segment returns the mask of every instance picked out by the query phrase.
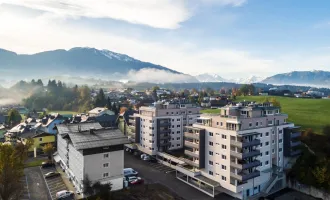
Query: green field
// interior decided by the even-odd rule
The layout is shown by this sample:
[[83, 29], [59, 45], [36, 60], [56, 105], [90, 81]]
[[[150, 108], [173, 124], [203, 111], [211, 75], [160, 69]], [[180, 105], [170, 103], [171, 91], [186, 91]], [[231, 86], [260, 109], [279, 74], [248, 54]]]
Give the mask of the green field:
[[62, 115], [74, 115], [78, 114], [78, 112], [72, 111], [60, 111], [56, 110], [58, 111], [50, 111], [47, 113], [58, 113]]
[[[312, 128], [316, 133], [320, 134], [322, 133], [322, 129], [325, 125], [330, 124], [330, 100], [326, 99], [303, 99], [299, 98], [279, 97], [274, 97], [279, 101], [281, 105], [281, 112], [285, 113], [289, 115], [288, 121], [296, 124], [294, 125], [302, 126], [302, 129]], [[263, 96], [247, 96], [243, 97], [238, 97], [236, 101], [244, 101], [242, 100], [250, 101], [254, 101], [261, 102], [266, 98]], [[219, 113], [219, 109], [209, 109], [201, 111], [204, 113]]]

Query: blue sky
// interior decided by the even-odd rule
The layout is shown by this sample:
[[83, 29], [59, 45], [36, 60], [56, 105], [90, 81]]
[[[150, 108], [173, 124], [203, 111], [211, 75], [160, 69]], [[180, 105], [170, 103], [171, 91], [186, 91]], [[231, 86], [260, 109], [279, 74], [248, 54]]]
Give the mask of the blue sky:
[[138, 0], [120, 0], [116, 1], [104, 0], [93, 1], [89, 0], [0, 0], [0, 47], [22, 53], [33, 53], [46, 50], [59, 49], [68, 49], [75, 46], [86, 46], [109, 50], [126, 54], [141, 60], [163, 65], [169, 68], [194, 75], [204, 73], [215, 73], [227, 78], [242, 78], [254, 75], [264, 77], [278, 73], [289, 72], [295, 70], [330, 70], [330, 1], [326, 0], [313, 1], [309, 0]]

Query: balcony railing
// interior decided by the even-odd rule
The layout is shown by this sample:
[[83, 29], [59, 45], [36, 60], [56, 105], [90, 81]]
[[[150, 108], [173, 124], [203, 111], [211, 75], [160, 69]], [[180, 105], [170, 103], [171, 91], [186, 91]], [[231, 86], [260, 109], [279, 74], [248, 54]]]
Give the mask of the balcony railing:
[[169, 135], [160, 135], [159, 139], [160, 137], [160, 140], [166, 140], [171, 138], [171, 136]]
[[199, 163], [197, 163], [189, 159], [184, 158], [186, 159], [182, 160], [189, 165], [192, 166], [199, 168]]
[[231, 162], [230, 165], [232, 167], [242, 170], [251, 168], [260, 166], [260, 162], [261, 163], [259, 160], [255, 160], [255, 161], [248, 163], [242, 164]]
[[193, 152], [188, 150], [186, 150], [185, 149], [184, 154], [192, 157], [199, 158], [199, 154]]
[[185, 141], [184, 144], [185, 146], [194, 148], [198, 148], [199, 150], [199, 144], [187, 141]]
[[291, 138], [296, 138], [301, 136], [301, 133], [299, 132], [294, 132], [296, 133], [291, 133]]
[[260, 176], [260, 171], [256, 170], [251, 173], [239, 172], [241, 173], [236, 174], [233, 172], [230, 173], [231, 177], [232, 177], [240, 181], [246, 181], [253, 178]]
[[188, 138], [195, 139], [199, 140], [200, 139], [199, 134], [185, 132], [184, 135], [184, 136]]
[[291, 147], [295, 147], [301, 145], [301, 141], [293, 141], [295, 142], [291, 141], [291, 145], [290, 143]]
[[169, 130], [164, 129], [159, 131], [161, 132], [159, 133], [163, 134], [166, 133], [170, 133], [172, 131], [168, 129]]
[[247, 147], [260, 145], [260, 141], [259, 139], [255, 139], [251, 141], [242, 141], [244, 142], [239, 141], [231, 140], [231, 145], [234, 146], [241, 148]]
[[171, 143], [167, 141], [159, 144], [161, 147], [166, 146], [170, 146], [171, 144]]
[[256, 156], [260, 155], [260, 151], [258, 150], [253, 150], [253, 151], [241, 153], [239, 152], [231, 151], [230, 154], [232, 156], [242, 160], [243, 159]]
[[159, 126], [160, 124], [160, 127], [167, 127], [171, 125], [171, 122], [160, 122]]

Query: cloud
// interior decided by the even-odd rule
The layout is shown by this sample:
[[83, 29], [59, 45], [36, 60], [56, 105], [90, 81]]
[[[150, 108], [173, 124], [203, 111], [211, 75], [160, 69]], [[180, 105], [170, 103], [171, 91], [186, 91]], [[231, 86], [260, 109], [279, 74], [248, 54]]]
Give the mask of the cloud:
[[224, 6], [234, 6], [236, 7], [241, 6], [247, 2], [247, 0], [202, 0], [202, 2], [207, 3], [218, 4]]
[[91, 0], [1, 0], [5, 3], [13, 5], [17, 5], [52, 13], [58, 16], [74, 18], [84, 17], [95, 18], [111, 18], [116, 20], [120, 20], [135, 24], [140, 24], [150, 26], [155, 28], [174, 29], [179, 27], [181, 22], [183, 22], [190, 18], [191, 14], [186, 5], [185, 0], [140, 0], [98, 0], [95, 2]]

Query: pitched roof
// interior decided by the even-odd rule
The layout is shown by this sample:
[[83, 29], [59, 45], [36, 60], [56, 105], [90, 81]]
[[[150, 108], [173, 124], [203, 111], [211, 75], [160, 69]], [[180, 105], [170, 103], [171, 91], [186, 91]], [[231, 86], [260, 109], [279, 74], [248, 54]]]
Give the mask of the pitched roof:
[[106, 108], [102, 107], [97, 107], [93, 109], [88, 112], [89, 113], [93, 114], [97, 114], [104, 111], [104, 110], [108, 110]]
[[[120, 130], [116, 129], [104, 129], [99, 123], [91, 122], [93, 123], [70, 124], [62, 124], [57, 126], [59, 135], [62, 137], [69, 136], [70, 139], [74, 147], [78, 150], [94, 148], [101, 147], [106, 147], [116, 145], [125, 144], [129, 143], [127, 137], [123, 134], [122, 134]], [[93, 132], [91, 133], [90, 129], [93, 129]]]

